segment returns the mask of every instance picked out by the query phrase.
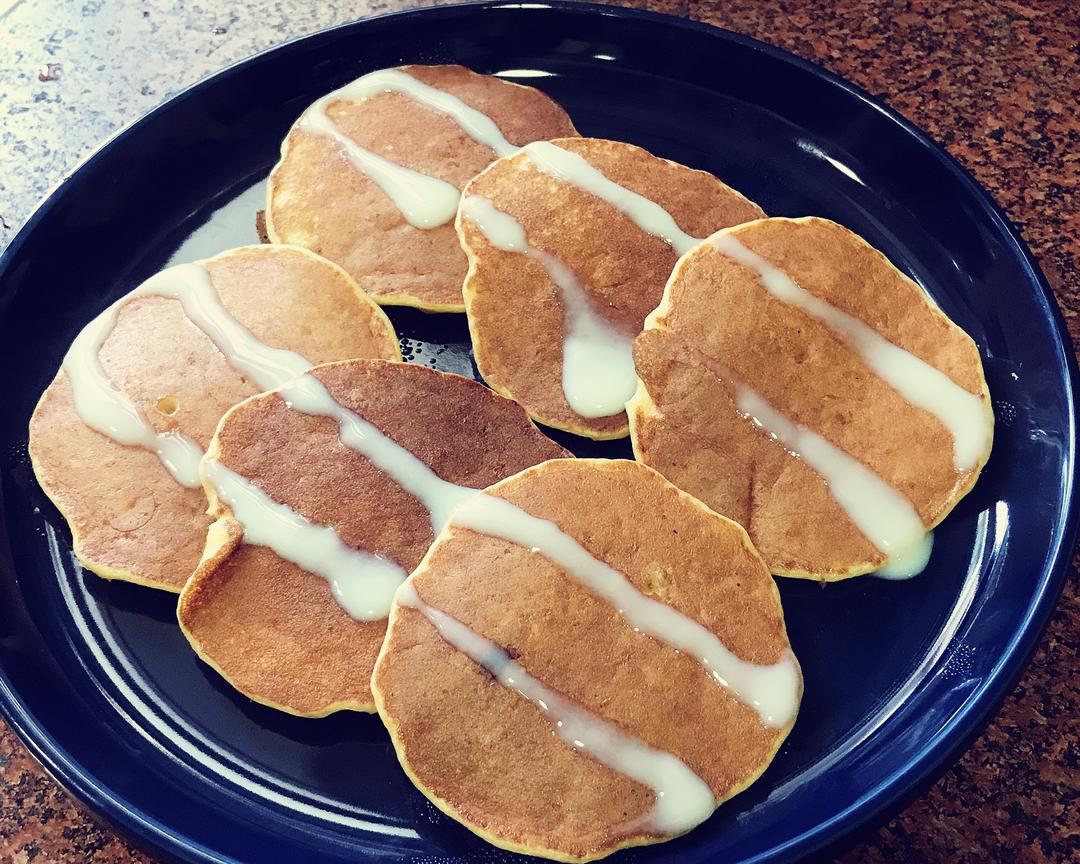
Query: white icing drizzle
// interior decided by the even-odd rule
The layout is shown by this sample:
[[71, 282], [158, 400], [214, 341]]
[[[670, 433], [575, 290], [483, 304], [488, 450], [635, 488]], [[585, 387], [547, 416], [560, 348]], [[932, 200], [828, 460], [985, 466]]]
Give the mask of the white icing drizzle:
[[244, 527], [243, 542], [268, 547], [280, 557], [328, 581], [335, 599], [353, 618], [363, 621], [377, 620], [387, 616], [395, 592], [407, 575], [403, 569], [388, 560], [345, 545], [333, 528], [314, 524], [287, 506], [275, 501], [259, 488], [216, 460], [208, 459], [203, 462], [206, 479]]
[[935, 415], [952, 434], [954, 463], [958, 472], [973, 468], [989, 443], [991, 428], [985, 408], [979, 398], [958, 385], [938, 369], [889, 341], [869, 325], [803, 289], [787, 274], [754, 252], [732, 235], [722, 233], [713, 235], [709, 242], [721, 253], [752, 270], [769, 293], [822, 321], [860, 355], [870, 368], [911, 404]]
[[[191, 320], [213, 340], [231, 365], [245, 372], [260, 388], [277, 389], [291, 408], [337, 421], [342, 442], [368, 459], [427, 508], [437, 533], [455, 511], [455, 523], [537, 549], [617, 607], [636, 627], [677, 648], [694, 653], [716, 680], [758, 711], [766, 725], [785, 726], [797, 707], [798, 677], [791, 657], [771, 666], [754, 666], [734, 656], [705, 628], [668, 606], [641, 595], [622, 574], [599, 561], [551, 522], [533, 517], [508, 502], [441, 479], [423, 462], [358, 415], [341, 406], [318, 379], [306, 372], [311, 365], [298, 354], [264, 345], [227, 313], [201, 264], [187, 264], [158, 273], [92, 322], [78, 337], [65, 361], [78, 403], [89, 403], [88, 412], [106, 434], [135, 434], [134, 443], [158, 448], [157, 435], [128, 400], [109, 384], [96, 354], [115, 321], [117, 307], [136, 296], [155, 295], [179, 299]], [[386, 616], [388, 586], [396, 587], [406, 575], [397, 565], [345, 546], [330, 527], [314, 525], [215, 460], [203, 460], [205, 477], [244, 528], [244, 542], [268, 546], [279, 556], [329, 580], [337, 601], [353, 616], [364, 620]]]
[[672, 754], [652, 748], [593, 713], [577, 705], [530, 675], [526, 669], [495, 644], [453, 617], [421, 600], [411, 582], [401, 586], [396, 599], [399, 604], [418, 610], [435, 626], [443, 639], [489, 672], [504, 686], [513, 689], [538, 708], [555, 729], [556, 734], [573, 748], [587, 754], [600, 763], [652, 789], [655, 795], [654, 806], [641, 827], [664, 834], [680, 834], [705, 821], [716, 807], [715, 798], [709, 786], [682, 761]]
[[571, 271], [555, 256], [528, 244], [523, 226], [511, 215], [497, 209], [489, 199], [478, 196], [468, 196], [462, 200], [461, 215], [475, 224], [491, 244], [500, 250], [523, 254], [543, 264], [551, 280], [560, 291], [565, 319], [565, 334], [563, 344], [562, 388], [570, 408], [582, 417], [593, 418], [611, 416], [622, 411], [636, 389], [636, 375], [632, 355], [633, 337], [620, 332], [594, 311], [586, 290]]
[[384, 92], [399, 92], [422, 104], [448, 116], [458, 124], [464, 132], [479, 143], [491, 148], [500, 157], [510, 155], [519, 149], [505, 138], [498, 126], [489, 116], [470, 106], [457, 96], [427, 84], [399, 69], [383, 69], [367, 74], [335, 91], [336, 98], [354, 101], [363, 101]]
[[552, 561], [592, 592], [614, 605], [632, 626], [664, 643], [697, 658], [712, 677], [744, 703], [754, 708], [766, 726], [782, 728], [794, 718], [799, 699], [799, 676], [793, 658], [788, 654], [775, 664], [757, 665], [738, 658], [708, 629], [669, 606], [644, 595], [621, 573], [595, 557], [553, 522], [533, 516], [503, 499], [481, 493], [465, 502], [453, 514], [451, 524], [528, 547]]
[[312, 415], [329, 417], [337, 422], [342, 443], [367, 458], [381, 471], [407, 492], [417, 498], [429, 512], [433, 528], [436, 535], [448, 521], [451, 512], [462, 500], [477, 494], [477, 490], [451, 483], [440, 478], [421, 460], [391, 439], [375, 426], [338, 403], [320, 381], [312, 375], [306, 374], [280, 387], [278, 392], [291, 408]]
[[671, 214], [659, 204], [612, 181], [578, 154], [565, 150], [549, 142], [540, 141], [527, 144], [520, 152], [539, 169], [574, 185], [602, 199], [619, 210], [647, 233], [661, 238], [670, 245], [681, 255], [702, 241], [682, 231]]
[[211, 339], [232, 366], [247, 375], [262, 389], [273, 388], [310, 368], [310, 363], [294, 352], [272, 348], [260, 342], [231, 316], [222, 304], [202, 263], [175, 266], [157, 273], [101, 313], [80, 332], [67, 352], [62, 366], [72, 386], [75, 408], [84, 423], [121, 444], [140, 446], [155, 452], [176, 480], [190, 489], [199, 485], [198, 465], [203, 453], [198, 445], [178, 432], [156, 432], [129, 398], [113, 387], [100, 363], [100, 350], [115, 326], [120, 307], [138, 297], [157, 296], [179, 300], [188, 318]]
[[200, 486], [198, 466], [203, 453], [199, 445], [176, 431], [156, 432], [131, 400], [112, 385], [102, 367], [99, 354], [102, 346], [114, 327], [120, 305], [129, 298], [124, 298], [108, 308], [86, 326], [76, 337], [65, 356], [62, 366], [72, 388], [74, 407], [84, 424], [123, 445], [141, 447], [156, 453], [164, 466], [181, 485], [191, 488]]
[[745, 385], [736, 384], [736, 405], [753, 423], [787, 448], [826, 480], [830, 493], [851, 520], [875, 547], [890, 559], [903, 557], [924, 542], [926, 528], [911, 502], [866, 466], [812, 431], [786, 418], [757, 393]]
[[928, 565], [933, 547], [934, 537], [933, 532], [928, 532], [922, 542], [913, 547], [907, 552], [891, 557], [883, 567], [869, 575], [892, 581], [900, 581], [910, 579], [922, 573]]
[[459, 190], [444, 181], [401, 166], [359, 145], [343, 133], [329, 117], [326, 109], [336, 101], [362, 101], [384, 92], [398, 92], [451, 118], [473, 139], [490, 148], [500, 157], [508, 155], [518, 149], [507, 141], [492, 118], [469, 106], [456, 96], [428, 85], [399, 70], [385, 69], [368, 74], [320, 98], [305, 111], [297, 125], [304, 132], [329, 137], [339, 145], [352, 165], [365, 174], [388, 196], [409, 223], [418, 228], [429, 229], [445, 224], [455, 217], [459, 199]]

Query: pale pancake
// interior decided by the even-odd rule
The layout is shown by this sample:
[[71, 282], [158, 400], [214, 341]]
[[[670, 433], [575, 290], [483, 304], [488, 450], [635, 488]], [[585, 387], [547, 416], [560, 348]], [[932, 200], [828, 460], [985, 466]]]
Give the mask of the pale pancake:
[[[328, 582], [260, 546], [241, 544], [243, 529], [208, 485], [213, 518], [205, 557], [182, 592], [178, 609], [179, 622], [196, 652], [243, 693], [260, 702], [298, 715], [319, 716], [341, 709], [373, 711], [369, 680], [387, 622], [353, 620], [332, 596]], [[384, 556], [409, 572], [418, 564], [434, 538], [430, 517], [423, 505], [364, 457], [341, 443], [335, 420], [299, 413], [272, 391], [243, 401], [222, 418], [207, 458], [217, 460], [315, 524], [332, 526], [346, 546]], [[521, 407], [469, 379], [416, 365], [371, 361], [345, 361], [311, 370], [340, 404], [352, 410], [423, 461], [443, 480], [478, 489], [543, 460], [571, 456], [534, 427]]]
[[[747, 787], [766, 768], [792, 726], [766, 728], [756, 712], [711, 678], [698, 660], [634, 629], [615, 608], [543, 556], [526, 547], [450, 525], [441, 534], [409, 581], [423, 601], [454, 617], [507, 653], [550, 689], [649, 746], [677, 756], [709, 786], [718, 804]], [[424, 613], [396, 602], [372, 681], [376, 702], [407, 775], [434, 804], [488, 841], [506, 849], [568, 861], [593, 860], [622, 847], [669, 839], [634, 826], [653, 808], [653, 790], [581, 752], [557, 736], [552, 718], [445, 640]], [[670, 606], [707, 628], [741, 659], [758, 664], [778, 663], [790, 650], [777, 588], [741, 526], [721, 517], [644, 466], [626, 460], [560, 460], [531, 468], [486, 490], [537, 517], [553, 521], [595, 556], [623, 573], [638, 590]]]
[[[942, 520], [974, 483], [989, 455], [990, 441], [972, 468], [959, 471], [954, 464], [952, 434], [935, 415], [912, 405], [870, 367], [856, 349], [816, 317], [769, 294], [756, 274], [706, 243], [684, 255], [669, 281], [663, 301], [634, 345], [640, 389], [629, 405], [635, 456], [721, 513], [743, 524], [775, 574], [830, 581], [877, 570], [887, 560], [841, 508], [822, 475], [759, 429], [734, 405], [734, 381], [749, 386], [789, 419], [816, 433], [866, 466], [910, 502], [928, 530]], [[725, 232], [786, 273], [803, 289], [866, 323], [885, 338], [946, 374], [953, 382], [979, 398], [992, 430], [991, 403], [975, 343], [930, 302], [920, 288], [857, 235], [823, 218], [763, 220]]]
[[[424, 230], [410, 224], [384, 192], [343, 156], [339, 145], [329, 138], [304, 132], [294, 126], [282, 145], [281, 159], [270, 174], [266, 222], [270, 240], [305, 246], [341, 264], [379, 304], [414, 306], [432, 311], [464, 312], [461, 285], [468, 267], [451, 223]], [[470, 137], [454, 119], [399, 92], [387, 92], [359, 102], [341, 100], [330, 105], [327, 113], [340, 130], [359, 145], [399, 165], [445, 181], [460, 189], [496, 157], [491, 149]], [[510, 143], [520, 145], [533, 141], [577, 134], [565, 111], [541, 91], [451, 65], [435, 66], [410, 65], [399, 68], [414, 78], [453, 95], [492, 119]]]
[[[152, 451], [120, 444], [85, 425], [76, 412], [68, 376], [61, 370], [42, 396], [30, 422], [29, 449], [37, 479], [69, 523], [79, 561], [99, 575], [178, 592], [198, 562], [210, 522], [202, 489], [181, 487]], [[231, 315], [265, 344], [296, 351], [314, 363], [360, 356], [400, 360], [397, 338], [387, 317], [340, 268], [302, 248], [255, 246], [231, 250], [204, 262], [219, 297]], [[259, 389], [228, 363], [216, 346], [186, 316], [179, 300], [150, 296], [133, 299], [120, 308], [116, 326], [99, 353], [102, 365], [112, 384], [128, 396], [156, 431], [179, 431], [205, 449], [224, 411]]]
[[[498, 160], [468, 185], [464, 194], [484, 197], [521, 224], [531, 247], [551, 254], [572, 271], [587, 292], [592, 308], [609, 324], [631, 337], [641, 330], [645, 317], [658, 303], [678, 255], [665, 240], [645, 232], [614, 206], [574, 185], [539, 170], [522, 154]], [[459, 212], [457, 228], [470, 263], [464, 293], [477, 367], [490, 387], [519, 401], [534, 418], [547, 425], [596, 439], [621, 438], [629, 432], [625, 412], [592, 419], [579, 415], [569, 405], [562, 387], [564, 310], [560, 293], [541, 261], [494, 247], [475, 224]], [[685, 232], [698, 237], [764, 215], [761, 209], [712, 175], [665, 160], [631, 144], [598, 139], [574, 138], [552, 142], [582, 157], [611, 180], [663, 206]]]

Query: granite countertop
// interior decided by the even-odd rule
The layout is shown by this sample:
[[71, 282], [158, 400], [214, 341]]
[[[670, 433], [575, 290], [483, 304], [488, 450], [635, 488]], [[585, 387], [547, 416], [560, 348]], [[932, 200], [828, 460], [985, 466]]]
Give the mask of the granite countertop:
[[[1057, 296], [1075, 343], [1080, 341], [1080, 5], [1072, 0], [729, 0], [718, 2], [660, 1], [632, 4], [698, 19], [770, 42], [823, 65], [879, 96], [946, 146], [997, 199], [1035, 252]], [[253, 0], [190, 4], [175, 0], [52, 0], [0, 0], [0, 246], [5, 245], [42, 195], [101, 139], [199, 77], [275, 43], [343, 21], [418, 4], [379, 0]], [[840, 861], [1060, 862], [1080, 860], [1080, 823], [1078, 755], [1080, 692], [1077, 657], [1080, 622], [1075, 561], [1058, 609], [1027, 671], [986, 732], [938, 783], [885, 826], [842, 855]], [[96, 821], [59, 789], [0, 720], [0, 864], [73, 861], [119, 864], [152, 860]]]

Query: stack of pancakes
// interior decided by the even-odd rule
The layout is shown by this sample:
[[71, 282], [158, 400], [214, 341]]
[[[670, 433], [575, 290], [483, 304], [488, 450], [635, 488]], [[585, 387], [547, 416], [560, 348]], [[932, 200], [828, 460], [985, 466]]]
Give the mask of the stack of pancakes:
[[[163, 271], [109, 307], [80, 334], [30, 420], [30, 453], [39, 482], [70, 525], [75, 554], [93, 573], [179, 593], [178, 622], [196, 652], [248, 698], [313, 718], [338, 710], [379, 711], [406, 773], [439, 808], [500, 847], [568, 861], [594, 860], [622, 847], [662, 841], [688, 831], [763, 773], [793, 726], [803, 687], [772, 574], [828, 581], [877, 572], [912, 576], [926, 563], [930, 531], [974, 485], [991, 449], [993, 417], [977, 346], [911, 281], [861, 238], [829, 220], [774, 218], [717, 178], [621, 142], [579, 137], [564, 109], [541, 92], [455, 66], [408, 66], [367, 75], [319, 99], [293, 124], [267, 186], [266, 243]], [[403, 362], [387, 306], [466, 314], [477, 367], [487, 385]], [[532, 421], [596, 440], [631, 436], [635, 461], [575, 459]]]

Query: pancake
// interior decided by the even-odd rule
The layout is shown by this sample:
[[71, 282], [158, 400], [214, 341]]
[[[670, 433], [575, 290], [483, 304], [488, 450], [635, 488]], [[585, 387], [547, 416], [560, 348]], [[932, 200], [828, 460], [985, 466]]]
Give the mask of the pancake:
[[315, 102], [294, 125], [282, 145], [281, 158], [269, 177], [266, 225], [270, 240], [305, 246], [341, 264], [379, 304], [412, 306], [439, 312], [464, 312], [460, 288], [468, 266], [451, 224], [459, 190], [496, 157], [531, 141], [577, 134], [564, 110], [541, 91], [451, 65], [411, 65], [372, 73]]
[[667, 286], [662, 302], [633, 346], [640, 388], [628, 406], [635, 456], [722, 514], [741, 522], [775, 574], [832, 581], [879, 570], [894, 576], [912, 575], [924, 566], [930, 543], [927, 534], [972, 487], [989, 455], [994, 420], [978, 349], [972, 340], [928, 299], [921, 289], [860, 237], [829, 220], [773, 218], [720, 232], [681, 258]]
[[[254, 396], [229, 411], [219, 424], [204, 467], [204, 481], [215, 521], [208, 535], [206, 554], [180, 596], [178, 621], [196, 652], [240, 691], [259, 702], [299, 715], [320, 716], [341, 709], [373, 711], [369, 679], [384, 633], [392, 591], [419, 562], [434, 538], [433, 521], [440, 519], [366, 456], [346, 444], [345, 434], [332, 417], [300, 413], [304, 405], [287, 390]], [[337, 404], [372, 424], [385, 436], [416, 457], [443, 481], [479, 489], [537, 462], [571, 455], [541, 434], [519, 406], [469, 379], [416, 365], [358, 360], [319, 366], [311, 371]], [[259, 527], [221, 488], [213, 473], [215, 463], [226, 467], [324, 532], [329, 525], [347, 550], [363, 550], [396, 568], [382, 613], [360, 604], [357, 621], [333, 594], [328, 580], [284, 556], [290, 551], [262, 544], [256, 533], [244, 544], [245, 530], [257, 532]], [[365, 570], [355, 578], [376, 580], [386, 574]], [[280, 520], [271, 527], [280, 536]]]
[[407, 775], [435, 805], [488, 841], [510, 850], [567, 861], [591, 861], [622, 847], [659, 842], [688, 830], [761, 775], [792, 727], [802, 690], [801, 675], [787, 638], [777, 588], [741, 526], [719, 516], [645, 467], [627, 460], [555, 460], [521, 472], [462, 505], [395, 598], [388, 631], [371, 680], [376, 703]]
[[629, 432], [623, 403], [632, 395], [635, 381], [629, 345], [657, 304], [682, 246], [716, 230], [763, 216], [760, 208], [710, 174], [661, 159], [634, 145], [598, 139], [575, 138], [531, 145], [519, 154], [498, 160], [466, 187], [456, 225], [470, 264], [464, 292], [477, 367], [492, 388], [519, 401], [536, 421], [597, 440], [623, 437]]
[[[137, 437], [148, 438], [150, 447], [165, 446], [186, 464], [174, 465], [186, 487], [168, 470], [153, 449], [124, 444], [86, 424], [76, 407], [70, 375], [62, 367], [39, 401], [29, 425], [29, 451], [38, 481], [70, 525], [75, 552], [84, 566], [101, 576], [178, 592], [199, 560], [209, 521], [196, 463], [226, 409], [262, 389], [247, 370], [234, 367], [207, 334], [189, 318], [180, 300], [154, 294], [190, 284], [205, 291], [190, 297], [219, 298], [224, 319], [233, 320], [266, 345], [297, 352], [290, 359], [305, 368], [313, 362], [356, 357], [401, 358], [396, 337], [388, 318], [339, 267], [305, 250], [286, 246], [233, 249], [197, 265], [181, 265], [156, 275], [89, 324], [69, 352], [68, 360], [85, 379], [79, 386], [89, 403], [86, 411], [103, 411], [114, 405]], [[118, 393], [94, 390], [94, 357]], [[105, 338], [98, 351], [95, 335]]]

